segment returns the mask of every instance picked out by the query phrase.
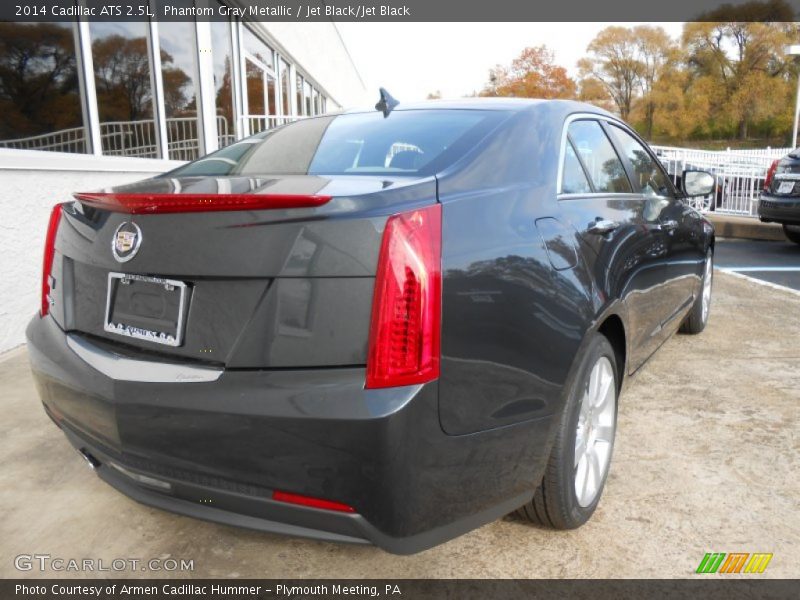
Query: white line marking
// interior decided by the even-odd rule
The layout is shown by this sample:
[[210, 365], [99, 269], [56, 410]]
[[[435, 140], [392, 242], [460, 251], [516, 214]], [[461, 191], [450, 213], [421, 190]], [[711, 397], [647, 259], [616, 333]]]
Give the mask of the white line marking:
[[747, 267], [743, 266], [741, 267], [718, 267], [718, 269], [725, 271], [748, 272], [796, 272], [800, 271], [800, 266], [781, 266], [777, 267], [755, 266], [749, 266]]
[[759, 285], [786, 292], [800, 297], [800, 290], [797, 290], [770, 282], [751, 277], [731, 270], [717, 268], [715, 269], [724, 273]]

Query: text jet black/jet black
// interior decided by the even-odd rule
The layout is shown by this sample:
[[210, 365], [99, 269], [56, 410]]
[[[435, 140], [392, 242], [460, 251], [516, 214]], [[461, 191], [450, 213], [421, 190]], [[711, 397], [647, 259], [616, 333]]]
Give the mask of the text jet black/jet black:
[[599, 501], [612, 455], [620, 385], [677, 329], [698, 333], [708, 321], [714, 239], [712, 225], [681, 199], [711, 193], [714, 178], [700, 171], [686, 171], [678, 192], [647, 145], [627, 125], [600, 109], [570, 101], [470, 100], [407, 105], [382, 102], [382, 109], [308, 118], [249, 138], [159, 177], [94, 193], [82, 193], [53, 210], [47, 235], [41, 309], [27, 329], [30, 360], [45, 409], [103, 480], [142, 503], [211, 521], [325, 540], [372, 543], [397, 554], [421, 551], [517, 509], [535, 522], [558, 529], [577, 527], [589, 519]]

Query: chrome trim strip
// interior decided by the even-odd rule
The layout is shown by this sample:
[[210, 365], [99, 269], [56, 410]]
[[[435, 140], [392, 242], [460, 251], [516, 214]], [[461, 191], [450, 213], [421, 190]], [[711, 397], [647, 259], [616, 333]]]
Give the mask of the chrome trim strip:
[[[108, 272], [108, 278], [107, 297], [105, 311], [104, 330], [111, 333], [143, 340], [174, 347], [181, 346], [182, 338], [186, 305], [186, 296], [187, 284], [181, 281], [133, 274], [127, 274], [115, 272]], [[172, 286], [179, 288], [180, 294], [176, 333], [175, 337], [158, 337], [156, 332], [140, 332], [135, 329], [128, 329], [124, 327], [118, 328], [110, 322], [113, 279], [118, 279], [122, 282], [127, 279]]]
[[156, 383], [178, 383], [211, 382], [218, 380], [224, 370], [214, 368], [132, 359], [98, 348], [86, 340], [74, 334], [67, 334], [67, 345], [76, 355], [93, 368], [114, 380], [121, 381]]
[[[625, 130], [630, 132], [631, 128], [622, 121], [611, 116], [597, 113], [585, 112], [577, 112], [567, 116], [562, 126], [560, 151], [557, 172], [557, 180], [556, 191], [559, 199], [568, 197], [562, 190], [563, 169], [565, 157], [569, 125], [573, 122], [579, 120], [603, 120], [618, 126]], [[592, 198], [609, 194], [609, 192], [590, 192], [579, 196], [586, 198]], [[641, 196], [641, 194], [629, 193], [629, 195], [636, 196]]]
[[558, 200], [587, 199], [587, 198], [596, 199], [613, 199], [617, 198], [622, 199], [641, 199], [643, 194], [633, 193], [603, 192], [588, 192], [586, 193], [560, 193], [556, 196]]
[[141, 484], [156, 488], [165, 491], [172, 491], [172, 484], [168, 482], [132, 471], [109, 460], [107, 464], [112, 468], [129, 478]]

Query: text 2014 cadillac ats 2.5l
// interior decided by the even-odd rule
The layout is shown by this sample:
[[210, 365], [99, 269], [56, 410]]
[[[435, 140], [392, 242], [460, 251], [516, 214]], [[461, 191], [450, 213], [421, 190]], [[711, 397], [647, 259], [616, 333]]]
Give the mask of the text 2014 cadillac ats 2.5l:
[[46, 240], [41, 309], [27, 328], [30, 360], [45, 410], [104, 481], [144, 504], [208, 520], [267, 531], [337, 541], [373, 543], [395, 554], [420, 551], [519, 509], [529, 520], [558, 529], [577, 527], [589, 519], [600, 499], [612, 455], [621, 385], [677, 329], [697, 334], [708, 322], [714, 239], [712, 225], [683, 200], [712, 192], [713, 178], [700, 171], [683, 172], [683, 190], [677, 191], [647, 145], [627, 125], [600, 109], [571, 101], [479, 100], [411, 104], [304, 119], [248, 138], [156, 178], [92, 193], [82, 193], [53, 209]]

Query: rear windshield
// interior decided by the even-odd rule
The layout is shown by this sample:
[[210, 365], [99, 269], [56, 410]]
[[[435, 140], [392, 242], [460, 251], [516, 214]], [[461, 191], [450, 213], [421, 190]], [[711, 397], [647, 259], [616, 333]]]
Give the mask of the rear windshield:
[[437, 172], [453, 163], [509, 114], [503, 111], [467, 110], [411, 110], [394, 112], [385, 118], [381, 112], [347, 114], [304, 119], [241, 141], [171, 172], [169, 176], [212, 175], [306, 175], [427, 175]]

